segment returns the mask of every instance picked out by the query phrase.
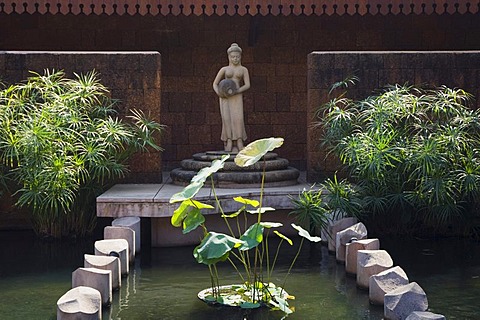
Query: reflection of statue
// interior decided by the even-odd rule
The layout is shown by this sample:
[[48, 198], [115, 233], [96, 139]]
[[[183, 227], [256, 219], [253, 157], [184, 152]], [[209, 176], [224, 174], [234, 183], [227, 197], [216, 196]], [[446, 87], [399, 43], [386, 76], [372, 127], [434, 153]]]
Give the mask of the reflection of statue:
[[[244, 124], [243, 107], [243, 98], [242, 93], [250, 88], [250, 80], [248, 70], [241, 65], [241, 59], [242, 49], [234, 42], [227, 51], [229, 61], [229, 65], [221, 68], [218, 73], [213, 83], [213, 89], [219, 97], [220, 110], [222, 121], [222, 128], [221, 139], [224, 143], [224, 150], [228, 152], [241, 150], [245, 146], [243, 144], [247, 137]], [[233, 146], [233, 142], [236, 142], [236, 147]]]

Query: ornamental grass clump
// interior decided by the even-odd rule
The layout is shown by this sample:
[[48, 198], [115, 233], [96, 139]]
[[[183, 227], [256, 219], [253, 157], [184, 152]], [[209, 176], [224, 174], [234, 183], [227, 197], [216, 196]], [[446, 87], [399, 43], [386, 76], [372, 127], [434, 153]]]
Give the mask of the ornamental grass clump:
[[[246, 309], [251, 309], [266, 306], [274, 310], [280, 310], [287, 315], [293, 312], [293, 308], [289, 306], [288, 300], [293, 298], [284, 289], [286, 279], [299, 255], [304, 239], [316, 242], [320, 241], [320, 237], [313, 237], [302, 228], [292, 223], [301, 238], [301, 243], [283, 282], [280, 286], [271, 282], [272, 274], [283, 242], [293, 245], [293, 241], [277, 230], [283, 224], [263, 220], [265, 212], [275, 209], [262, 206], [265, 171], [263, 172], [259, 200], [247, 199], [239, 196], [232, 199], [239, 203], [239, 209], [234, 213], [225, 213], [216, 194], [212, 175], [223, 168], [225, 162], [231, 156], [227, 154], [212, 162], [211, 166], [201, 169], [192, 179], [189, 185], [180, 192], [171, 196], [170, 203], [181, 203], [174, 212], [170, 221], [173, 226], [182, 228], [184, 235], [200, 227], [203, 231], [203, 237], [199, 245], [194, 249], [193, 254], [198, 263], [207, 265], [210, 273], [211, 287], [200, 292], [199, 297], [207, 303], [221, 305], [234, 306]], [[252, 165], [261, 160], [266, 153], [280, 147], [283, 143], [283, 138], [268, 138], [252, 142], [237, 154], [234, 160], [236, 165], [243, 167]], [[226, 226], [227, 233], [216, 232], [208, 228], [201, 210], [215, 208], [211, 205], [193, 199], [210, 177], [214, 201]], [[238, 274], [240, 283], [226, 286], [221, 284], [217, 263], [228, 262]], [[271, 232], [280, 238], [276, 251], [270, 248], [268, 239]], [[249, 225], [247, 221], [250, 214], [256, 217], [256, 222]]]
[[478, 207], [480, 192], [480, 111], [470, 108], [471, 95], [461, 89], [453, 89], [444, 86], [430, 90], [409, 86], [393, 85], [361, 101], [350, 100], [344, 93], [325, 104], [319, 111], [317, 126], [323, 130], [323, 146], [336, 155], [348, 169], [353, 182], [357, 184], [357, 195], [361, 198], [364, 216], [372, 223], [381, 223], [383, 231], [389, 230], [393, 232], [425, 230], [471, 234], [479, 218]]
[[115, 101], [110, 98], [107, 88], [101, 84], [95, 72], [90, 72], [68, 80], [63, 72], [51, 72], [47, 70], [43, 75], [34, 73], [25, 82], [1, 88], [0, 94], [0, 176], [4, 189], [8, 189], [16, 198], [16, 205], [31, 208], [31, 218], [34, 229], [39, 235], [57, 237], [70, 236], [83, 236], [91, 232], [95, 224], [95, 198], [115, 179], [123, 176], [129, 171], [126, 162], [133, 153], [150, 149], [161, 150], [155, 141], [163, 126], [147, 118], [141, 111], [131, 110], [127, 123], [115, 116]]

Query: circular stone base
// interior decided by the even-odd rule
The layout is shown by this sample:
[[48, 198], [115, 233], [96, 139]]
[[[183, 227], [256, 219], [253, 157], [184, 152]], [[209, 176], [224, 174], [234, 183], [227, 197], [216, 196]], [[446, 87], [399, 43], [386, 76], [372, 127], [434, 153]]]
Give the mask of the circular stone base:
[[[222, 188], [252, 188], [261, 186], [263, 172], [265, 169], [264, 186], [271, 187], [288, 186], [298, 184], [297, 180], [300, 174], [298, 170], [289, 166], [288, 160], [279, 157], [276, 153], [270, 152], [264, 156], [264, 160], [259, 161], [253, 165], [246, 167], [237, 166], [234, 162], [235, 155], [231, 154], [229, 159], [225, 163], [223, 169], [213, 174], [214, 186]], [[191, 180], [202, 168], [209, 167], [212, 161], [220, 158], [224, 155], [229, 153], [223, 151], [211, 151], [203, 153], [198, 153], [193, 155], [193, 159], [186, 159], [181, 162], [181, 168], [173, 169], [170, 174], [173, 184], [185, 186], [189, 184]], [[208, 187], [212, 182], [208, 178], [205, 184]]]

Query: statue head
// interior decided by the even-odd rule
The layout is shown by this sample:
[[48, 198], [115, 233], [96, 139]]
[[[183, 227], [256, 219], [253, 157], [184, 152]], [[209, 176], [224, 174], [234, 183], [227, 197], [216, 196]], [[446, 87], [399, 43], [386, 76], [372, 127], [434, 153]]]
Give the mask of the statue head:
[[229, 54], [233, 52], [237, 52], [241, 54], [242, 53], [242, 49], [239, 47], [237, 43], [232, 43], [230, 47], [227, 50], [227, 54]]
[[233, 43], [227, 50], [228, 57], [229, 61], [232, 65], [240, 65], [241, 63], [241, 59], [242, 49], [235, 43]]

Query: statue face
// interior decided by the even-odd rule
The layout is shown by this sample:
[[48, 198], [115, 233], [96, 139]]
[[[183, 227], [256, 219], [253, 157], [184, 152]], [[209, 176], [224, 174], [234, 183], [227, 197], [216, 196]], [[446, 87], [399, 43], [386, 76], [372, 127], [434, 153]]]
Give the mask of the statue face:
[[228, 55], [229, 59], [229, 62], [233, 64], [233, 65], [237, 65], [240, 64], [241, 60], [241, 53], [237, 52], [232, 52]]

